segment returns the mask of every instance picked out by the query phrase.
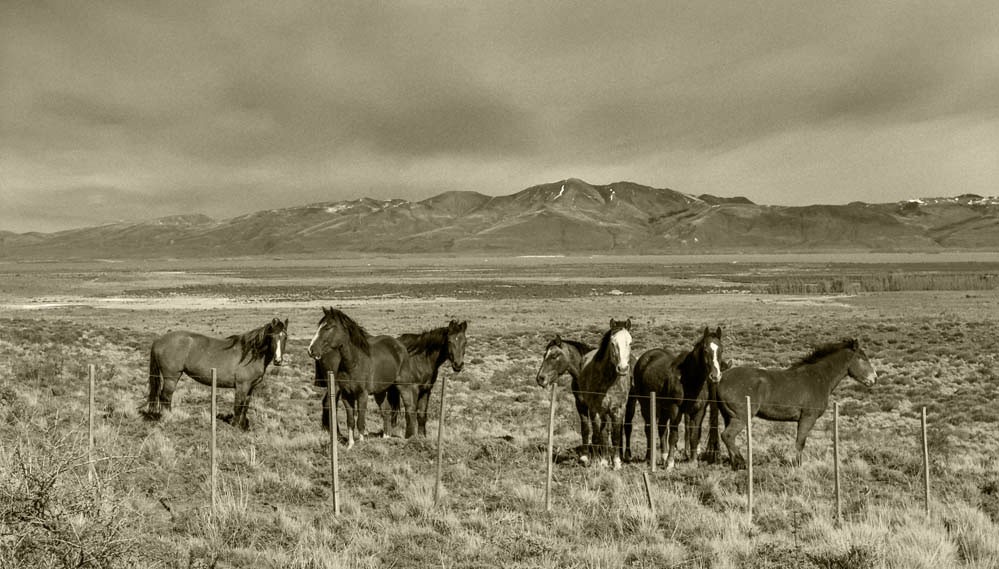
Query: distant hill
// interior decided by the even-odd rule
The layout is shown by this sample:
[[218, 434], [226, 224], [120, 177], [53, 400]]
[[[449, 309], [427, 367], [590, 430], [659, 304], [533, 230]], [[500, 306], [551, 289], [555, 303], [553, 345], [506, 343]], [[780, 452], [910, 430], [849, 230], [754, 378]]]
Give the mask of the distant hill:
[[263, 211], [219, 221], [202, 215], [185, 215], [131, 223], [119, 223], [46, 234], [0, 232], [0, 258], [19, 259], [206, 257], [281, 254], [323, 255], [342, 252], [444, 253], [491, 252], [506, 254], [562, 253], [684, 253], [785, 251], [999, 249], [999, 200], [968, 194], [951, 198], [926, 198], [895, 203], [830, 205], [795, 207], [758, 205], [743, 197], [698, 196], [626, 182], [594, 186], [576, 178], [534, 186], [510, 195], [489, 196], [469, 191], [446, 192], [422, 201], [359, 199]]

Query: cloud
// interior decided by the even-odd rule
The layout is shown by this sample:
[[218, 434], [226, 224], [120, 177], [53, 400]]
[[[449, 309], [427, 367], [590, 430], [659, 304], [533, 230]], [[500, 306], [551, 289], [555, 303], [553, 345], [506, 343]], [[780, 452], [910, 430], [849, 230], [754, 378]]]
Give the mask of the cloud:
[[[138, 215], [202, 212], [219, 217], [282, 204], [362, 196], [419, 198], [451, 188], [506, 194], [537, 183], [574, 175], [601, 182], [625, 179], [697, 193], [736, 194], [751, 186], [755, 202], [790, 203], [835, 187], [845, 201], [871, 198], [870, 191], [793, 173], [851, 168], [851, 176], [884, 190], [886, 200], [917, 184], [908, 155], [948, 166], [930, 177], [948, 187], [970, 186], [980, 194], [999, 166], [976, 158], [984, 149], [962, 145], [995, 143], [999, 108], [999, 42], [993, 33], [999, 18], [984, 0], [949, 3], [843, 2], [818, 5], [787, 1], [758, 6], [714, 1], [677, 6], [659, 2], [562, 4], [506, 2], [472, 4], [165, 2], [7, 2], [0, 10], [3, 79], [0, 83], [0, 151], [4, 156], [2, 190], [24, 208], [15, 216], [0, 214], [0, 228], [25, 227], [25, 219], [45, 229]], [[45, 201], [84, 203], [96, 190], [120, 192], [118, 199], [63, 217], [45, 211]], [[856, 161], [855, 151], [890, 141], [895, 154], [878, 151], [879, 161]], [[792, 152], [777, 140], [823, 149], [823, 153]], [[929, 133], [920, 124], [934, 124], [933, 137], [897, 138], [896, 133]], [[969, 159], [955, 158], [947, 140], [959, 140]], [[823, 168], [787, 159], [822, 160]]]

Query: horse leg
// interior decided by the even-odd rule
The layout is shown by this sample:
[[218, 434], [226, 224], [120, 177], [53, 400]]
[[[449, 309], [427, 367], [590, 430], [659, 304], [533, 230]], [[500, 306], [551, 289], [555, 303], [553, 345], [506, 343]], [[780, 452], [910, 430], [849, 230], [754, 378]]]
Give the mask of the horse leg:
[[177, 373], [176, 376], [171, 377], [167, 376], [161, 376], [161, 384], [159, 392], [159, 402], [160, 408], [164, 411], [170, 411], [172, 407], [172, 397], [182, 373]]
[[355, 428], [357, 432], [357, 442], [361, 442], [364, 440], [366, 432], [366, 414], [368, 403], [368, 394], [367, 390], [362, 390], [355, 401], [357, 422], [356, 420]]
[[249, 429], [249, 422], [247, 416], [246, 417], [249, 404], [249, 398], [253, 388], [252, 384], [248, 382], [238, 382], [235, 389], [234, 410], [232, 424], [245, 431]]
[[612, 445], [612, 465], [614, 470], [619, 470], [622, 466], [622, 443], [624, 423], [620, 412], [615, 412], [610, 415], [608, 422], [611, 430], [610, 437]]
[[431, 390], [420, 390], [417, 397], [417, 409], [418, 429], [419, 435], [425, 437], [427, 436], [426, 427]]
[[580, 422], [581, 445], [578, 453], [579, 461], [585, 465], [589, 463], [592, 452], [592, 428], [587, 407], [583, 401], [576, 397], [575, 403]]
[[803, 452], [807, 436], [810, 432], [820, 415], [811, 413], [807, 414], [803, 413], [798, 422], [796, 440], [796, 459], [795, 466], [801, 466]]
[[736, 437], [745, 427], [747, 423], [745, 419], [739, 415], [734, 415], [730, 417], [726, 415], [726, 426], [720, 437], [725, 444], [728, 450], [733, 470], [737, 470], [741, 468], [745, 468], [745, 460], [741, 452], [736, 444]]
[[704, 459], [709, 463], [715, 463], [719, 461], [720, 457], [720, 436], [721, 428], [719, 418], [720, 414], [717, 401], [717, 388], [714, 384], [710, 384], [708, 396], [709, 421], [708, 434]]
[[598, 465], [604, 467], [608, 465], [607, 454], [607, 448], [609, 444], [606, 431], [606, 421], [601, 412], [594, 412], [590, 411], [590, 418], [593, 429], [593, 441], [592, 445], [594, 458], [596, 458]]
[[679, 412], [679, 406], [672, 403], [668, 405], [668, 442], [667, 444], [668, 450], [666, 458], [666, 470], [672, 470], [675, 466], [675, 458], [677, 443], [679, 435], [679, 423], [681, 415]]
[[[645, 455], [645, 461], [648, 462], [651, 458], [653, 449], [653, 445], [657, 444], [655, 436], [652, 432], [651, 421], [651, 403], [649, 397], [638, 397], [638, 403], [644, 423], [644, 430], [647, 447]], [[625, 421], [630, 421], [627, 417]]]
[[347, 450], [351, 449], [355, 445], [354, 434], [356, 427], [356, 419], [355, 410], [356, 400], [355, 396], [349, 396], [345, 394], [343, 398], [345, 409], [347, 437]]
[[415, 387], [410, 386], [400, 390], [400, 397], [402, 401], [406, 416], [406, 439], [411, 438], [417, 434], [417, 395]]
[[631, 438], [633, 425], [632, 423], [635, 413], [635, 408], [638, 398], [630, 395], [626, 403], [624, 425], [624, 460], [627, 462], [631, 462], [632, 458], [631, 447]]
[[381, 393], [375, 395], [375, 400], [379, 407], [383, 422], [383, 427], [382, 438], [389, 438], [395, 430], [398, 419], [400, 400], [398, 392], [395, 387], [390, 387], [389, 389]]
[[699, 409], [696, 409], [692, 414], [687, 416], [686, 423], [687, 461], [696, 461], [698, 448], [702, 437], [702, 424], [706, 409], [704, 406]]

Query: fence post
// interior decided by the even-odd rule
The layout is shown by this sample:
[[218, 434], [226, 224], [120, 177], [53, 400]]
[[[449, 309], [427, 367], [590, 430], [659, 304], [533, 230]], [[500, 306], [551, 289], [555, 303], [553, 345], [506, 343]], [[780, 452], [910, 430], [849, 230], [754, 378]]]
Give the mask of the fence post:
[[217, 368], [211, 368], [211, 401], [210, 424], [210, 481], [211, 507], [213, 518], [217, 511], [217, 475], [218, 471], [217, 464], [217, 435], [216, 431], [217, 419]]
[[446, 374], [441, 376], [441, 394], [438, 433], [438, 444], [436, 478], [433, 498], [435, 507], [438, 505], [442, 475], [443, 447], [443, 442], [445, 403]]
[[650, 411], [651, 419], [650, 436], [647, 442], [650, 449], [650, 471], [654, 473], [657, 471], [657, 458], [659, 441], [657, 419], [657, 402], [656, 391], [650, 393]]
[[752, 522], [753, 516], [753, 456], [752, 447], [752, 416], [751, 397], [747, 395], [746, 398], [747, 420], [747, 512], [749, 517], [749, 521]]
[[929, 462], [927, 432], [927, 422], [926, 407], [922, 407], [921, 419], [922, 437], [923, 460], [924, 476], [924, 489], [925, 511], [926, 516], [930, 516], [930, 479]]
[[92, 484], [95, 478], [94, 450], [95, 442], [95, 437], [94, 433], [95, 425], [95, 365], [90, 363], [89, 368], [89, 432], [88, 455], [88, 481]]
[[651, 492], [651, 484], [648, 471], [643, 474], [646, 495], [649, 508], [654, 518], [656, 515], [656, 511], [653, 499]]
[[337, 417], [337, 408], [335, 382], [335, 376], [334, 372], [328, 372], [328, 390], [327, 394], [329, 401], [329, 428], [332, 484], [332, 495], [334, 510], [334, 514], [338, 516], [340, 513], [340, 493], [338, 459], [338, 447], [337, 432], [338, 428]]
[[552, 507], [551, 492], [551, 488], [553, 473], [554, 451], [554, 426], [556, 407], [556, 385], [553, 383], [550, 387], [550, 407], [548, 433], [547, 473], [545, 492], [545, 504], [546, 512], [550, 512]]
[[834, 401], [834, 414], [833, 418], [834, 434], [833, 442], [834, 444], [834, 465], [835, 487], [836, 521], [838, 526], [842, 524], [841, 492], [839, 448], [839, 403]]

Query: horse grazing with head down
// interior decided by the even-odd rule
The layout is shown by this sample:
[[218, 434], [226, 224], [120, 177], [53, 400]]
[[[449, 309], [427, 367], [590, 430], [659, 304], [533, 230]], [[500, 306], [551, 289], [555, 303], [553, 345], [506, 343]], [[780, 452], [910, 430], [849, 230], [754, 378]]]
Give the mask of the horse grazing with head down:
[[585, 464], [589, 462], [592, 442], [590, 421], [588, 411], [579, 391], [579, 380], [584, 361], [588, 354], [591, 358], [594, 352], [592, 347], [582, 342], [564, 339], [559, 334], [546, 345], [542, 362], [536, 377], [536, 382], [540, 387], [547, 388], [555, 383], [560, 376], [567, 374], [571, 376], [570, 390], [573, 395], [580, 422], [580, 432], [582, 441], [578, 451], [579, 461]]
[[324, 395], [322, 421], [323, 427], [329, 430], [329, 406], [343, 398], [346, 410], [347, 436], [347, 447], [351, 448], [356, 440], [363, 440], [366, 430], [365, 420], [368, 395], [382, 393], [396, 384], [399, 371], [406, 359], [406, 348], [392, 336], [371, 336], [356, 322], [340, 310], [323, 308], [324, 313], [308, 349], [309, 355], [315, 359], [315, 386], [328, 387], [329, 375], [332, 371], [334, 378], [334, 400], [330, 402], [330, 390]]
[[[645, 351], [635, 364], [633, 383], [625, 416], [625, 454], [630, 460], [631, 424], [637, 403], [641, 410], [644, 421], [647, 445], [646, 460], [650, 458], [653, 441], [658, 441], [660, 448], [667, 451], [664, 458], [667, 470], [674, 467], [679, 424], [681, 417], [685, 419], [685, 444], [687, 461], [694, 459], [701, 439], [701, 428], [712, 385], [720, 380], [722, 365], [722, 332], [720, 326], [713, 332], [706, 326], [701, 336], [690, 350], [676, 355], [664, 349], [658, 348]], [[651, 431], [651, 405], [650, 399], [652, 391], [656, 393], [657, 424], [658, 430], [654, 440]], [[668, 444], [664, 445], [664, 437], [668, 427]]]
[[287, 336], [288, 321], [275, 318], [265, 325], [240, 335], [233, 335], [226, 338], [215, 338], [188, 331], [172, 331], [156, 339], [151, 346], [148, 383], [149, 391], [145, 415], [152, 419], [160, 419], [162, 410], [171, 410], [173, 393], [182, 374], [186, 374], [197, 382], [210, 386], [212, 382], [211, 369], [216, 369], [217, 387], [235, 388], [234, 411], [231, 422], [245, 431], [250, 427], [247, 413], [253, 390], [262, 380], [269, 364], [282, 365]]
[[[850, 376], [869, 388], [876, 383], [877, 374], [857, 339], [849, 339], [820, 346], [788, 369], [765, 369], [749, 367], [735, 367], [725, 371], [717, 388], [719, 408], [727, 426], [721, 436], [728, 449], [734, 469], [744, 467], [745, 461], [735, 442], [735, 437], [746, 426], [749, 415], [773, 421], [797, 421], [796, 451], [796, 464], [800, 465], [807, 436], [817, 420], [826, 411], [830, 394], [844, 377]], [[750, 396], [751, 408], [747, 410], [746, 396]]]
[[631, 320], [617, 321], [611, 318], [610, 329], [604, 334], [596, 351], [584, 359], [578, 382], [580, 399], [584, 405], [593, 430], [592, 452], [598, 457], [598, 464], [605, 465], [611, 461], [615, 470], [622, 465], [622, 434], [625, 409], [631, 384]]
[[407, 349], [408, 354], [405, 362], [400, 369], [396, 384], [389, 391], [376, 395], [376, 401], [390, 419], [386, 424], [383, 434], [388, 435], [390, 426], [397, 425], [400, 409], [406, 409], [406, 438], [417, 435], [426, 436], [426, 425], [431, 391], [438, 377], [440, 368], [447, 362], [451, 362], [451, 368], [456, 374], [462, 370], [466, 343], [467, 321], [459, 322], [453, 318], [447, 325], [419, 333], [407, 333], [396, 337]]

